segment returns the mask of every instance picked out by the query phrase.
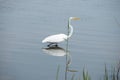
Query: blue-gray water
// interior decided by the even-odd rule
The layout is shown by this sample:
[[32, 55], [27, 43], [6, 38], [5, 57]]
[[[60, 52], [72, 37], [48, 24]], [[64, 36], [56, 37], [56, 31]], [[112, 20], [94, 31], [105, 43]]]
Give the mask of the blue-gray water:
[[[58, 33], [67, 33], [67, 24], [69, 16], [76, 16], [82, 18], [78, 21], [73, 21], [72, 24], [74, 28], [74, 32], [73, 36], [69, 39], [69, 50], [72, 60], [70, 68], [80, 71], [76, 73], [76, 77], [82, 75], [82, 71], [84, 67], [87, 69], [93, 80], [98, 80], [103, 79], [105, 63], [109, 70], [112, 66], [116, 66], [120, 58], [120, 0], [0, 0], [0, 80], [55, 80], [57, 70], [57, 66], [60, 65], [59, 79], [64, 80], [65, 72], [65, 56], [61, 57], [49, 55], [48, 56], [42, 48], [48, 44], [42, 44], [41, 42], [46, 36]], [[64, 49], [65, 49], [66, 45], [66, 41], [58, 45]], [[67, 77], [71, 77], [71, 72]]]

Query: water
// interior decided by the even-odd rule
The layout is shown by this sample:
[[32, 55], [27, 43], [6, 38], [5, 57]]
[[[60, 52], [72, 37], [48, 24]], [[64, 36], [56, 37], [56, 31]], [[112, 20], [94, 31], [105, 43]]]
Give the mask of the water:
[[[99, 79], [103, 78], [104, 73], [104, 69], [105, 63], [109, 71], [112, 66], [116, 66], [120, 59], [120, 5], [120, 1], [118, 0], [62, 0], [9, 0], [0, 0], [0, 44], [1, 42], [0, 49], [0, 80], [56, 80], [57, 67], [60, 66], [59, 79], [64, 80], [65, 76], [66, 58], [64, 53], [66, 48], [66, 42], [59, 44], [60, 50], [56, 51], [51, 50], [56, 53], [58, 52], [63, 55], [55, 54], [51, 55], [50, 51], [45, 52], [44, 47], [45, 49], [47, 44], [42, 44], [41, 42], [46, 36], [58, 33], [67, 33], [67, 24], [69, 16], [76, 16], [82, 19], [78, 21], [73, 21], [72, 24], [74, 28], [74, 32], [73, 36], [69, 39], [69, 52], [71, 59], [70, 69], [76, 70], [79, 72], [75, 72], [76, 77], [81, 77], [83, 68], [85, 67], [87, 69], [93, 80]], [[70, 78], [73, 73], [69, 72], [67, 77]]]

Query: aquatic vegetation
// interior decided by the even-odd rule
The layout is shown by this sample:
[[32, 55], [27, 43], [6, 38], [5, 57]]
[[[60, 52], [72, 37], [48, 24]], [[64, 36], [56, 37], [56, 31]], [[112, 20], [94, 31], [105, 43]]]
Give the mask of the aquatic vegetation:
[[89, 77], [88, 71], [85, 71], [85, 69], [83, 69], [83, 80], [91, 80], [90, 75]]
[[115, 67], [111, 69], [111, 73], [108, 73], [108, 70], [105, 64], [105, 69], [104, 80], [119, 80], [120, 74], [119, 76], [120, 66], [119, 64], [118, 67]]
[[71, 80], [74, 80], [75, 76], [75, 74], [73, 74], [71, 78]]
[[[117, 67], [111, 68], [111, 73], [109, 72], [107, 67], [105, 64], [105, 67], [103, 71], [104, 71], [103, 79], [102, 77], [100, 80], [120, 80], [120, 62]], [[78, 78], [77, 79], [75, 75], [79, 72], [77, 71], [75, 71], [73, 70], [72, 74], [73, 72], [72, 76], [69, 77], [71, 77], [70, 80], [92, 80], [90, 75], [89, 74], [87, 70], [86, 71], [84, 67], [83, 70], [82, 75], [82, 79], [80, 78], [80, 74]], [[60, 65], [57, 67], [56, 80], [59, 80], [59, 77]], [[68, 73], [68, 72], [72, 72], [70, 71], [64, 71]], [[67, 80], [67, 78], [64, 79]], [[66, 77], [67, 77], [67, 76], [66, 75]]]
[[117, 80], [119, 80], [120, 78], [120, 60], [117, 67]]
[[105, 67], [105, 71], [104, 80], [108, 80], [108, 71], [106, 67], [106, 64]]
[[59, 75], [60, 65], [58, 65], [57, 70], [56, 76], [56, 80], [60, 79], [59, 78]]

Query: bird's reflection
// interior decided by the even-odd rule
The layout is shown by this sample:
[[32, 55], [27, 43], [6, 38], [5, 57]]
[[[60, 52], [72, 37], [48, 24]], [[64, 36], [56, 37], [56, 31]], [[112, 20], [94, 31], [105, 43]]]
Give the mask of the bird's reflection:
[[65, 71], [65, 80], [67, 80], [68, 71], [69, 72], [78, 72], [78, 71], [70, 68], [71, 63], [72, 61], [70, 53], [68, 50], [68, 43], [66, 46], [66, 49], [62, 48], [63, 47], [55, 46], [55, 45], [44, 48], [42, 48], [42, 50], [43, 52], [52, 56], [55, 56], [60, 57], [65, 56], [66, 60], [66, 61], [65, 64], [66, 62]]
[[66, 55], [66, 50], [64, 48], [57, 46], [49, 46], [51, 47], [43, 48], [42, 47], [43, 52], [52, 56], [57, 56], [61, 57]]

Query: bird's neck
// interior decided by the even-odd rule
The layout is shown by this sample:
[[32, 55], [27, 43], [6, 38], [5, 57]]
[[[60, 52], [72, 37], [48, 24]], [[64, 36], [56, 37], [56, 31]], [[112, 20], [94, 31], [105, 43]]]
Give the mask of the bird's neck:
[[73, 32], [73, 28], [71, 24], [71, 20], [69, 18], [68, 25], [68, 38], [70, 38], [72, 36]]

